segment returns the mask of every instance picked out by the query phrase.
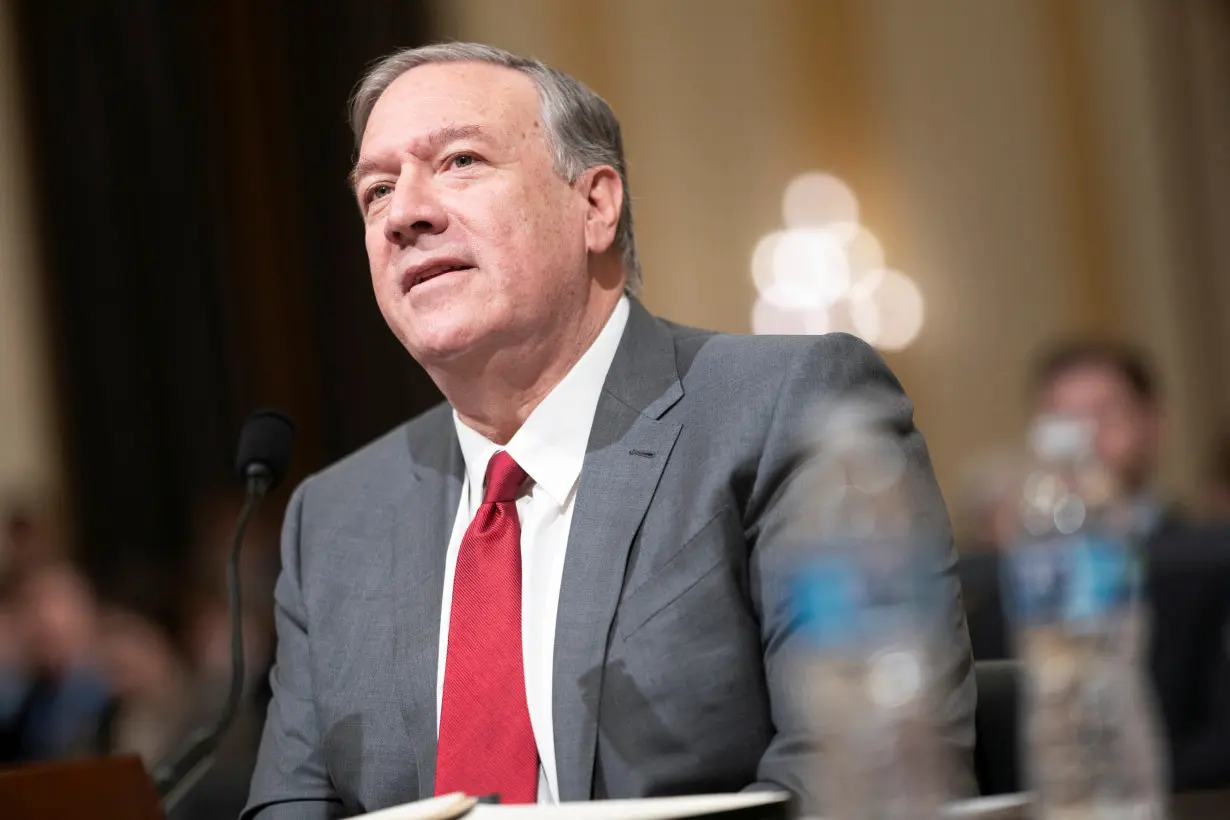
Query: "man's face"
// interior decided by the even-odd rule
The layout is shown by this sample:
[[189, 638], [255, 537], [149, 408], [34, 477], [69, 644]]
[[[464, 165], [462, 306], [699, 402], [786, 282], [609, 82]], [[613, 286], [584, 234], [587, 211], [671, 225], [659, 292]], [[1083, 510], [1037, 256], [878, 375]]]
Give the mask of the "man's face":
[[80, 654], [89, 645], [94, 629], [95, 613], [90, 596], [80, 578], [63, 567], [40, 568], [23, 583], [18, 600], [18, 625], [27, 655], [41, 671], [57, 674], [81, 660]]
[[1099, 459], [1132, 491], [1142, 490], [1151, 482], [1156, 465], [1161, 435], [1161, 419], [1157, 408], [1137, 396], [1123, 377], [1110, 367], [1095, 363], [1074, 366], [1059, 374], [1044, 389], [1040, 397], [1042, 411], [1083, 416], [1094, 421], [1097, 427], [1096, 448]]
[[585, 193], [556, 175], [540, 115], [540, 100], [532, 80], [517, 71], [477, 62], [422, 65], [403, 74], [386, 89], [371, 112], [361, 143], [355, 177], [356, 193], [364, 215], [367, 249], [376, 298], [384, 318], [409, 352], [424, 365], [439, 364], [460, 356], [486, 353], [547, 331], [584, 305], [588, 286]]

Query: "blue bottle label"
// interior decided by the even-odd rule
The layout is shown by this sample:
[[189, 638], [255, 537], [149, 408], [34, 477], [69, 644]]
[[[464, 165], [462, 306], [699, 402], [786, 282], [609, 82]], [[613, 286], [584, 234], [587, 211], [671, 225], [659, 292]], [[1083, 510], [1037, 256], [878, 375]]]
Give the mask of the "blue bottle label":
[[1021, 544], [1011, 552], [1004, 578], [1005, 594], [1014, 618], [1023, 625], [1085, 622], [1113, 611], [1128, 602], [1138, 582], [1139, 574], [1133, 550], [1124, 541], [1091, 533], [1080, 533], [1075, 535]]
[[917, 624], [918, 610], [921, 604], [918, 594], [919, 569], [908, 563], [902, 564], [889, 561], [879, 565], [867, 560], [859, 560], [847, 555], [815, 555], [798, 569], [793, 582], [792, 601], [797, 621], [814, 644], [826, 648], [848, 648], [868, 640], [874, 641], [887, 635], [899, 633]]
[[817, 559], [800, 568], [794, 578], [792, 599], [795, 615], [804, 632], [814, 644], [827, 648], [849, 646], [856, 640], [861, 606], [864, 595], [859, 577], [848, 564], [839, 560]]

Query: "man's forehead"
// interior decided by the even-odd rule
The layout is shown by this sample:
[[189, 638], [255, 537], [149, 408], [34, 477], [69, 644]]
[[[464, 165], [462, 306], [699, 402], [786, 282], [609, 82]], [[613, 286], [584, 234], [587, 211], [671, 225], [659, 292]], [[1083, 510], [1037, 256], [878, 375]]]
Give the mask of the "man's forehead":
[[1131, 388], [1126, 379], [1113, 368], [1096, 363], [1088, 363], [1074, 366], [1056, 375], [1046, 389], [1045, 394], [1052, 403], [1080, 402], [1085, 403], [1109, 400], [1128, 399], [1134, 398]]
[[479, 63], [436, 63], [413, 68], [394, 80], [376, 102], [368, 122], [368, 134], [391, 126], [403, 132], [410, 130], [424, 133], [463, 122], [480, 125], [493, 132], [505, 129], [517, 130], [536, 123], [539, 105], [537, 91], [530, 78], [518, 71], [501, 66]]

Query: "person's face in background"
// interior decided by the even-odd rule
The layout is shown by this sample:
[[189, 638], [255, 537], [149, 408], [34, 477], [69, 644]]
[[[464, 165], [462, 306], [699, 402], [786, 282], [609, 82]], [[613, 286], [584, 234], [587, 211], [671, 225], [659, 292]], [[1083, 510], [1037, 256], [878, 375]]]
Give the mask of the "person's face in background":
[[31, 666], [41, 673], [57, 675], [76, 665], [90, 661], [91, 645], [96, 633], [96, 614], [92, 597], [86, 584], [72, 569], [61, 566], [37, 569], [22, 584], [17, 597], [16, 618], [23, 652]]
[[1098, 457], [1116, 477], [1127, 492], [1136, 493], [1149, 489], [1157, 471], [1162, 435], [1163, 421], [1159, 408], [1136, 394], [1129, 383], [1114, 368], [1098, 363], [1088, 363], [1074, 366], [1060, 373], [1041, 391], [1039, 411], [1075, 415], [1092, 419], [1097, 429], [1095, 444]]
[[555, 172], [536, 87], [527, 75], [503, 67], [474, 63], [446, 63], [417, 66], [394, 81], [378, 100], [367, 123], [356, 166], [355, 191], [364, 215], [367, 247], [376, 299], [388, 324], [413, 357], [429, 367], [463, 359], [480, 367], [495, 350], [556, 343], [585, 311], [596, 285], [588, 270], [589, 253], [604, 253], [613, 244], [615, 223], [607, 211], [594, 218], [592, 192], [621, 202], [623, 189], [614, 170], [606, 166], [588, 170], [572, 184]]
[[[194, 661], [207, 681], [226, 685], [230, 682], [232, 653], [231, 640], [232, 636], [230, 612], [224, 603], [201, 606], [191, 621], [189, 633], [190, 647]], [[256, 682], [268, 672], [266, 666], [271, 655], [271, 629], [262, 616], [245, 609], [242, 620], [244, 639], [245, 670], [248, 685]]]
[[133, 699], [158, 700], [179, 695], [183, 672], [180, 662], [169, 639], [157, 626], [141, 616], [118, 607], [107, 607], [100, 620], [99, 641], [99, 659], [102, 671], [113, 691], [122, 698]]

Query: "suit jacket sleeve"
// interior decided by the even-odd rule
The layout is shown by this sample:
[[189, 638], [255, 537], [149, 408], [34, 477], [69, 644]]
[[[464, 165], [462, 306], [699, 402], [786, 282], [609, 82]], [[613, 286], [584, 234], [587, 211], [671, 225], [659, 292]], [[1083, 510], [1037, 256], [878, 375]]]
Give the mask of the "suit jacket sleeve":
[[816, 406], [862, 388], [886, 389], [894, 398], [893, 426], [909, 461], [905, 478], [917, 512], [912, 527], [918, 548], [926, 551], [933, 600], [939, 601], [924, 625], [935, 673], [936, 727], [951, 763], [949, 788], [955, 797], [978, 794], [973, 772], [975, 689], [972, 658], [956, 567], [956, 556], [947, 513], [922, 437], [913, 422], [913, 406], [880, 356], [861, 340], [843, 333], [821, 337], [795, 355], [781, 388], [744, 523], [752, 549], [751, 576], [753, 603], [760, 617], [766, 676], [775, 735], [759, 763], [756, 782], [750, 789], [784, 788], [802, 797], [805, 807], [818, 810], [822, 796], [814, 794], [815, 769], [822, 764], [821, 751], [809, 736], [802, 689], [789, 665], [804, 643], [788, 604], [788, 524], [791, 510], [805, 502], [798, 476], [804, 453], [800, 437], [807, 414]]
[[289, 818], [316, 820], [342, 816], [341, 802], [334, 790], [323, 758], [313, 702], [308, 650], [307, 618], [300, 579], [300, 525], [307, 481], [295, 491], [288, 506], [282, 536], [282, 566], [275, 590], [275, 615], [277, 638], [276, 660], [270, 679], [273, 695], [269, 708], [247, 806], [240, 820]]

